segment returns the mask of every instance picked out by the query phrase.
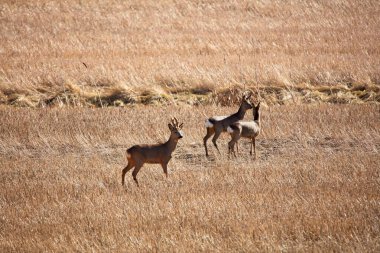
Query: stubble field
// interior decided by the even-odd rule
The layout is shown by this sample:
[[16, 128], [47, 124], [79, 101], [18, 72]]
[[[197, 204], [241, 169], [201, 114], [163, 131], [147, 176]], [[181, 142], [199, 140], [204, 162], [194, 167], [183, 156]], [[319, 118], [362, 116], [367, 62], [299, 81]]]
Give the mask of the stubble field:
[[[380, 18], [380, 3], [375, 0], [351, 1], [342, 0], [302, 1], [120, 1], [116, 0], [14, 1], [5, 0], [0, 2], [0, 252], [121, 252], [232, 252], [301, 251], [380, 252], [380, 246]], [[219, 140], [220, 156], [209, 142], [210, 158], [205, 157], [202, 139], [205, 134], [204, 120], [210, 116], [235, 112], [242, 90], [250, 90], [256, 103], [262, 101], [262, 131], [257, 142], [258, 155], [255, 161], [249, 154], [249, 142], [241, 140], [238, 158], [227, 157], [227, 134]], [[169, 137], [168, 120], [173, 116], [184, 122], [185, 137], [179, 143], [170, 163], [168, 180], [159, 165], [145, 165], [138, 175], [140, 187], [136, 187], [129, 172], [125, 187], [121, 187], [121, 171], [126, 165], [125, 150], [135, 144], [163, 142]], [[249, 110], [245, 119], [253, 118]]]
[[[212, 251], [216, 252], [267, 251], [340, 251], [374, 252], [380, 250], [380, 158], [380, 108], [376, 105], [324, 105], [294, 106], [263, 107], [262, 115], [263, 131], [258, 140], [258, 158], [254, 161], [249, 155], [249, 143], [241, 141], [239, 158], [227, 158], [226, 136], [219, 140], [223, 155], [218, 155], [210, 145], [213, 154], [209, 160], [205, 157], [201, 139], [204, 135], [203, 121], [205, 115], [232, 113], [235, 108], [175, 106], [96, 109], [38, 109], [8, 108], [0, 110], [0, 169], [0, 207], [0, 248], [1, 252], [50, 251], [134, 251], [185, 252]], [[167, 180], [160, 166], [146, 164], [139, 173], [140, 188], [136, 187], [129, 172], [125, 187], [121, 187], [121, 171], [125, 164], [125, 149], [134, 144], [165, 141], [170, 133], [167, 124], [170, 116], [177, 116], [184, 124], [185, 138], [180, 141], [169, 166], [169, 176]], [[253, 117], [248, 111], [247, 118]]]
[[211, 94], [235, 87], [244, 87], [259, 91], [268, 104], [280, 104], [297, 101], [307, 103], [323, 102], [336, 103], [359, 103], [369, 101], [380, 102], [380, 42], [380, 2], [375, 0], [351, 1], [347, 0], [297, 1], [140, 1], [98, 0], [80, 1], [76, 0], [60, 1], [43, 0], [31, 1], [7, 1], [0, 2], [0, 104], [9, 104], [17, 106], [38, 107], [57, 105], [97, 106], [120, 105], [139, 103], [169, 103], [173, 100], [188, 103], [208, 104]]

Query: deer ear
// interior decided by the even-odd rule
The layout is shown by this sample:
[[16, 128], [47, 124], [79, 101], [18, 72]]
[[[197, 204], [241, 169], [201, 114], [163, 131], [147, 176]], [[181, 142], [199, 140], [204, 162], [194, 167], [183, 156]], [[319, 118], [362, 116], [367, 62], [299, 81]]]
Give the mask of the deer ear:
[[168, 126], [170, 130], [173, 130], [173, 128], [171, 124], [169, 122]]

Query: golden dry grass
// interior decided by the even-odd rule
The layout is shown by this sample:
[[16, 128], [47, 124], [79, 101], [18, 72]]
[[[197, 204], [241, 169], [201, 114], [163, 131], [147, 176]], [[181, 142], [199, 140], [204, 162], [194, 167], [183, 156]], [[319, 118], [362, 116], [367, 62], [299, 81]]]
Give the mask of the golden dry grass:
[[[0, 6], [0, 252], [80, 251], [241, 252], [288, 251], [380, 252], [380, 71], [380, 3], [375, 0], [351, 1], [342, 0], [302, 1], [121, 1], [87, 0], [47, 1], [3, 0]], [[258, 159], [254, 161], [248, 154], [248, 142], [242, 141], [238, 159], [227, 159], [226, 137], [219, 141], [224, 153], [206, 160], [202, 143], [204, 117], [232, 113], [236, 108], [214, 105], [234, 105], [244, 89], [253, 90], [255, 99], [263, 101], [263, 130], [258, 142]], [[138, 175], [141, 188], [136, 187], [129, 172], [125, 187], [121, 186], [121, 170], [126, 165], [124, 151], [134, 144], [160, 142], [168, 137], [167, 122], [172, 115], [185, 122], [185, 137], [179, 144], [169, 165], [169, 178], [165, 179], [161, 167], [153, 165], [145, 165]], [[122, 106], [132, 104], [125, 108], [80, 108]], [[137, 105], [142, 104], [162, 104], [163, 107]]]
[[[178, 106], [170, 107], [136, 106], [132, 108], [87, 109], [83, 108], [49, 109], [0, 108], [0, 117], [0, 252], [75, 251], [85, 252], [98, 251], [223, 252], [301, 251], [379, 252], [380, 248], [380, 106], [365, 104], [361, 105], [315, 105], [262, 107], [263, 132], [258, 141], [258, 159], [253, 161], [248, 154], [248, 142], [242, 141], [240, 145], [240, 156], [236, 159], [227, 159], [226, 137], [219, 141], [223, 151], [222, 156], [214, 155], [209, 161], [204, 155], [202, 140], [205, 131], [202, 126], [205, 115], [223, 114], [236, 110], [232, 108]], [[136, 187], [130, 174], [127, 175], [126, 188], [121, 186], [121, 171], [125, 164], [124, 153], [127, 147], [139, 143], [153, 143], [164, 140], [168, 137], [167, 121], [172, 114], [184, 122], [185, 137], [179, 144], [169, 165], [169, 178], [165, 179], [161, 167], [153, 165], [145, 165], [138, 175], [141, 187]]]
[[[327, 102], [350, 103], [370, 100], [379, 102], [380, 66], [380, 5], [378, 0], [266, 1], [120, 1], [114, 0], [86, 1], [8, 0], [0, 2], [0, 103], [21, 106], [37, 106], [71, 104], [85, 106], [123, 105], [127, 103], [156, 101], [165, 102], [174, 92], [185, 91], [205, 93], [232, 86], [247, 87], [254, 89], [277, 85], [284, 91], [305, 89], [300, 102]], [[327, 97], [309, 86], [342, 86], [339, 94]], [[285, 94], [279, 98], [270, 96], [268, 103], [286, 100], [295, 95]], [[364, 91], [345, 93], [356, 84], [364, 85]], [[139, 98], [146, 92], [154, 95], [154, 99]], [[204, 101], [205, 99], [183, 97], [185, 101], [189, 100]]]

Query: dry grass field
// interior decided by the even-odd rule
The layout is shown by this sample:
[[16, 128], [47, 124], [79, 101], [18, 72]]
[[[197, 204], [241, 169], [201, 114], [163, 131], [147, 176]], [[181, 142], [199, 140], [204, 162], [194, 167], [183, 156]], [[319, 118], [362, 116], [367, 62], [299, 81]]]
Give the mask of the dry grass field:
[[[378, 0], [258, 1], [86, 0], [51, 1], [1, 0], [0, 5], [0, 252], [298, 252], [380, 252], [380, 4]], [[220, 156], [209, 141], [210, 159], [205, 156], [202, 139], [205, 134], [204, 120], [210, 116], [235, 112], [242, 90], [251, 90], [255, 102], [261, 100], [263, 129], [257, 141], [258, 156], [255, 161], [249, 154], [249, 142], [241, 139], [238, 158], [227, 157], [227, 134], [219, 138]], [[181, 139], [169, 165], [169, 178], [165, 177], [159, 165], [145, 165], [138, 175], [140, 187], [135, 186], [131, 173], [127, 174], [125, 187], [121, 186], [121, 171], [126, 165], [125, 151], [133, 144], [165, 142], [169, 135], [168, 122], [172, 115], [183, 121], [185, 138]], [[245, 118], [253, 118], [249, 110]]]
[[[83, 252], [103, 251], [216, 252], [310, 251], [375, 252], [380, 251], [380, 109], [379, 105], [315, 105], [262, 107], [263, 132], [258, 141], [258, 159], [253, 161], [249, 155], [247, 141], [241, 141], [239, 158], [227, 158], [226, 134], [219, 142], [222, 152], [221, 156], [210, 146], [212, 153], [210, 160], [205, 157], [202, 141], [204, 135], [203, 118], [207, 115], [222, 114], [236, 109], [210, 106], [136, 106], [132, 108], [106, 108], [100, 109], [76, 108], [34, 109], [8, 107], [0, 109], [0, 252], [78, 251]], [[121, 171], [125, 164], [125, 150], [133, 144], [162, 142], [168, 138], [167, 122], [172, 114], [185, 122], [184, 130], [185, 138], [180, 141], [169, 166], [169, 176], [167, 180], [160, 166], [146, 164], [139, 173], [140, 189], [136, 186], [129, 172], [126, 178], [126, 187], [121, 187]]]
[[[173, 100], [195, 103], [200, 103], [210, 100], [205, 94], [231, 87], [248, 87], [269, 93], [268, 103], [294, 102], [294, 97], [300, 97], [301, 102], [311, 103], [317, 101], [346, 103], [368, 101], [380, 101], [380, 18], [380, 4], [378, 0], [266, 1], [158, 1], [152, 0], [122, 1], [118, 0], [58, 1], [38, 0], [32, 1], [20, 0], [14, 1], [2, 0], [0, 7], [0, 103], [21, 106], [41, 107], [54, 104], [71, 104], [85, 106], [120, 105], [139, 102], [148, 103], [153, 101], [164, 102]], [[267, 91], [268, 87], [280, 86], [281, 92]], [[334, 97], [327, 97], [332, 92]]]

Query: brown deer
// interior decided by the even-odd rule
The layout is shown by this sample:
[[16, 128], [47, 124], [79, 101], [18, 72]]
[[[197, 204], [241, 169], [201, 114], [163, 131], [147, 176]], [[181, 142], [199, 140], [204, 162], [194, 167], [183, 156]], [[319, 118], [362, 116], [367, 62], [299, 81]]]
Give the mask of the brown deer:
[[248, 138], [251, 139], [251, 144], [250, 155], [252, 155], [252, 149], [254, 149], [255, 159], [256, 159], [255, 139], [259, 134], [261, 129], [260, 122], [260, 116], [259, 112], [260, 106], [260, 101], [257, 106], [253, 106], [253, 121], [239, 121], [234, 123], [230, 125], [227, 129], [231, 136], [231, 140], [228, 144], [229, 154], [232, 152], [236, 158], [236, 154], [234, 148], [235, 143], [242, 137]]
[[135, 167], [132, 173], [133, 178], [138, 187], [139, 184], [136, 176], [141, 168], [145, 163], [156, 164], [161, 164], [166, 177], [168, 176], [167, 169], [167, 165], [171, 158], [171, 154], [176, 149], [177, 143], [179, 139], [183, 138], [183, 134], [181, 130], [184, 124], [179, 124], [177, 119], [174, 117], [168, 125], [171, 132], [171, 134], [167, 142], [162, 144], [150, 145], [136, 145], [128, 149], [126, 153], [128, 164], [122, 171], [122, 185], [124, 185], [125, 179], [125, 174], [134, 167]]
[[207, 119], [205, 123], [206, 129], [207, 129], [207, 133], [205, 137], [203, 138], [206, 155], [208, 157], [207, 140], [213, 135], [214, 135], [212, 141], [214, 145], [220, 154], [220, 152], [216, 142], [222, 132], [226, 132], [229, 125], [230, 125], [238, 121], [243, 119], [245, 114], [247, 110], [252, 108], [252, 104], [249, 100], [251, 94], [249, 95], [243, 95], [241, 104], [239, 110], [235, 113], [229, 116], [215, 116]]

